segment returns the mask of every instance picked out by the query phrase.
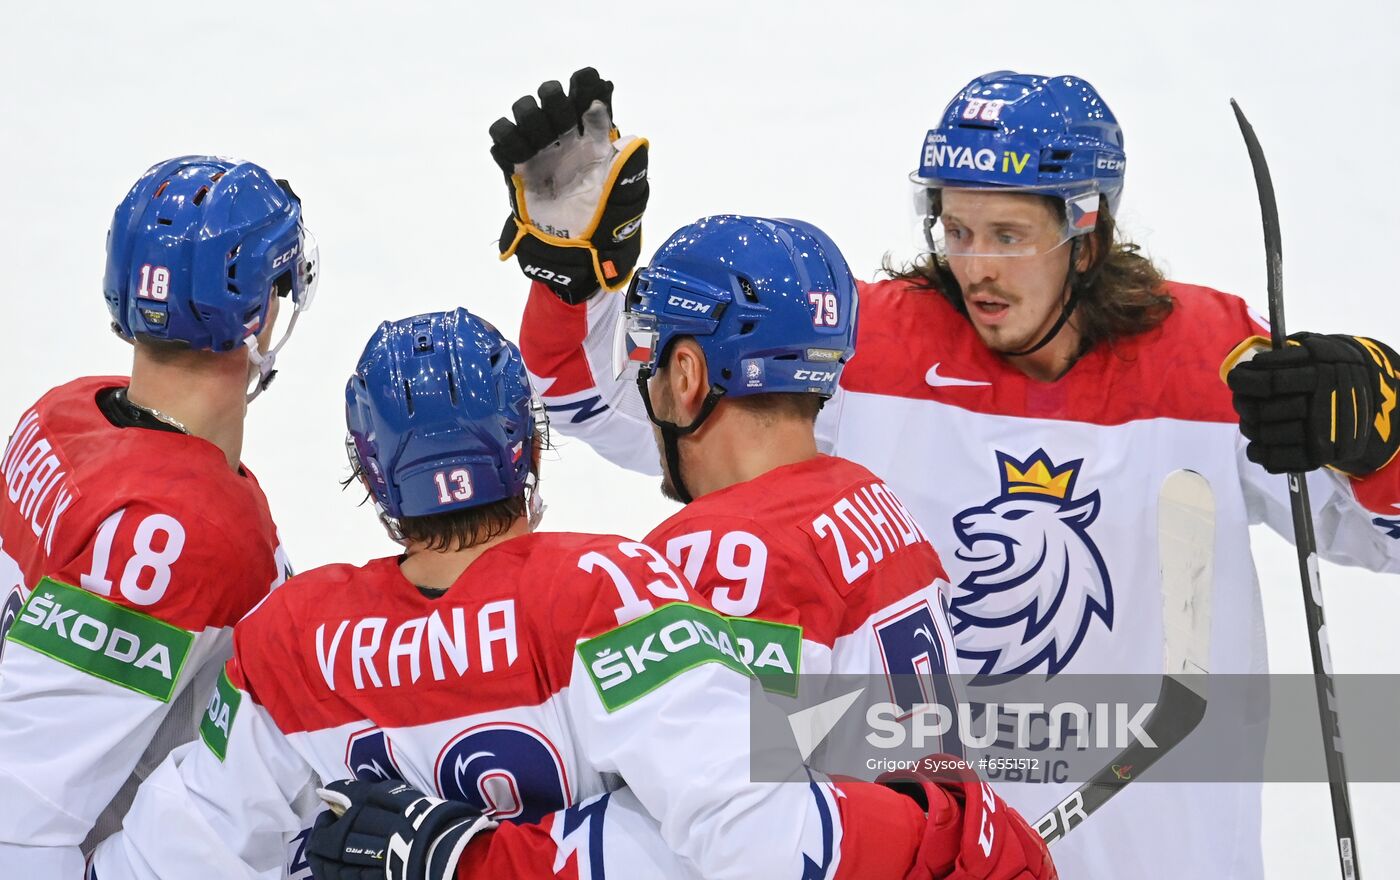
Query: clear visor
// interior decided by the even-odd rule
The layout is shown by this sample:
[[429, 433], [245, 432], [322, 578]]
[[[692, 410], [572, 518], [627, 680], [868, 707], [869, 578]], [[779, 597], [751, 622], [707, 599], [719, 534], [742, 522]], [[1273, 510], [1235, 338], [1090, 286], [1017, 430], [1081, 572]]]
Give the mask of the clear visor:
[[319, 248], [315, 236], [304, 225], [300, 227], [300, 246], [296, 271], [298, 276], [288, 291], [279, 286], [273, 296], [289, 298], [293, 307], [289, 315], [284, 303], [279, 304], [272, 336], [265, 348], [261, 341], [261, 331], [248, 336], [245, 341], [249, 349], [249, 359], [255, 369], [251, 370], [246, 398], [249, 403], [266, 389], [276, 374], [275, 363], [277, 355], [290, 338], [301, 313], [309, 309], [314, 300], [319, 280]]
[[298, 269], [301, 279], [299, 289], [294, 287], [292, 295], [296, 305], [296, 312], [304, 311], [310, 308], [314, 300], [319, 281], [319, 248], [317, 240], [313, 233], [303, 225], [300, 229], [301, 243], [301, 251]]
[[[942, 188], [929, 186], [927, 182], [915, 181], [913, 194], [916, 229], [915, 246], [923, 253], [931, 252], [941, 257], [978, 257], [991, 258], [1039, 256], [1056, 250], [1075, 237], [1089, 233], [1096, 227], [1099, 195], [1096, 190], [1067, 199], [1064, 220], [1058, 224], [1040, 221], [1037, 215], [1029, 217], [1018, 211], [1002, 214], [979, 210], [977, 216], [945, 217], [943, 207]], [[1038, 188], [995, 188], [996, 193], [1058, 195]]]
[[615, 376], [620, 380], [636, 380], [641, 367], [645, 366], [654, 370], [657, 353], [655, 349], [659, 339], [658, 321], [655, 315], [625, 311], [621, 315], [614, 334], [613, 361]]
[[534, 442], [537, 449], [546, 449], [550, 447], [550, 424], [547, 409], [541, 397], [531, 389], [530, 412], [534, 427]]

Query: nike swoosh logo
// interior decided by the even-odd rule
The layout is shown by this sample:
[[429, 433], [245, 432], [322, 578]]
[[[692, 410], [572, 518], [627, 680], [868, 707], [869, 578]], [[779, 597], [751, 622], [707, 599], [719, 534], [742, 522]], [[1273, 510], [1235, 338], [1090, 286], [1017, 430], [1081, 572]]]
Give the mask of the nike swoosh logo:
[[942, 375], [938, 373], [941, 361], [929, 368], [925, 376], [926, 383], [932, 387], [969, 386], [990, 386], [990, 382], [966, 379]]
[[807, 760], [815, 749], [833, 729], [866, 688], [862, 688], [789, 715], [788, 721], [803, 761]]

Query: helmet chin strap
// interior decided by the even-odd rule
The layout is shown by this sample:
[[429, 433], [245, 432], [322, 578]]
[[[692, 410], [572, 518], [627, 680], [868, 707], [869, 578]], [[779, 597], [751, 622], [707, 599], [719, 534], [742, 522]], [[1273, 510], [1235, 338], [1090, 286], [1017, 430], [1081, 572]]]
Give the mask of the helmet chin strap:
[[649, 368], [639, 371], [637, 382], [649, 419], [661, 431], [667, 473], [678, 498], [685, 505], [695, 500], [682, 478], [679, 445], [680, 437], [690, 435], [699, 429], [710, 415], [724, 393], [723, 389], [712, 385], [695, 419], [690, 425], [682, 427], [673, 422], [658, 418], [653, 409], [647, 387], [647, 382], [651, 374]]
[[1071, 248], [1066, 284], [1069, 288], [1068, 296], [1055, 323], [1040, 339], [1030, 347], [1017, 351], [1003, 353], [1009, 357], [1017, 357], [1032, 354], [1040, 350], [1050, 343], [1066, 324], [1077, 306], [1079, 295], [1079, 289], [1076, 283], [1078, 274], [1076, 263], [1083, 246], [1083, 236], [1074, 239]]
[[277, 343], [265, 353], [259, 351], [257, 334], [246, 337], [244, 341], [247, 347], [249, 359], [258, 370], [259, 376], [251, 391], [247, 392], [246, 402], [250, 403], [266, 390], [276, 375], [275, 362], [279, 352], [290, 338], [302, 308], [293, 311], [283, 335]]
[[538, 528], [547, 506], [544, 502], [538, 487], [538, 478], [533, 472], [526, 475], [524, 490], [526, 497], [526, 512], [528, 525], [532, 531]]

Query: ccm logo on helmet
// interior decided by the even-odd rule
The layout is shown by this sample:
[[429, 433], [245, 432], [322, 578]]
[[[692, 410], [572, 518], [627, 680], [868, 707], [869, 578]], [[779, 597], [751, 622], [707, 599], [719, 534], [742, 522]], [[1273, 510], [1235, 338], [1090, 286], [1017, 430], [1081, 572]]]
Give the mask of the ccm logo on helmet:
[[1123, 171], [1125, 167], [1125, 160], [1121, 159], [1113, 159], [1099, 156], [1096, 160], [1096, 168], [1101, 170], [1114, 171]]
[[297, 254], [300, 248], [299, 243], [287, 251], [273, 259], [272, 264], [272, 268], [278, 268]]
[[836, 373], [833, 371], [797, 370], [794, 374], [794, 379], [818, 382], [829, 382], [836, 380]]
[[686, 298], [672, 293], [667, 300], [667, 304], [683, 310], [703, 315], [708, 314], [714, 306], [710, 304]]

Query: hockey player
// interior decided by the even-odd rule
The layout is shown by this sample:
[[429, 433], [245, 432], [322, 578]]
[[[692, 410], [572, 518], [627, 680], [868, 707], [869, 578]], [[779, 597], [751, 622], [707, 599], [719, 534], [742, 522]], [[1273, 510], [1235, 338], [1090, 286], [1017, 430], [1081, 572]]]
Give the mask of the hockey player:
[[[656, 820], [664, 844], [706, 877], [766, 877], [833, 876], [842, 833], [873, 842], [894, 808], [903, 809], [911, 859], [925, 818], [912, 801], [881, 786], [852, 782], [841, 794], [828, 783], [758, 784], [749, 781], [749, 673], [726, 620], [701, 603], [676, 569], [648, 545], [613, 536], [533, 532], [540, 509], [534, 483], [541, 439], [519, 350], [465, 309], [385, 323], [373, 336], [346, 391], [350, 455], [404, 553], [357, 566], [331, 565], [294, 577], [236, 626], [233, 656], [200, 725], [205, 745], [163, 763], [140, 789], [121, 833], [100, 844], [92, 860], [98, 878], [237, 878], [280, 871], [283, 838], [296, 830], [317, 782], [353, 776], [400, 779], [453, 800], [433, 813], [452, 817], [446, 836], [409, 850], [413, 871], [440, 877], [473, 838], [505, 818], [528, 822], [605, 791], [611, 779], [624, 778], [636, 803]], [[761, 853], [735, 828], [750, 828], [766, 840]], [[588, 848], [586, 828], [560, 846]], [[630, 863], [631, 876], [657, 875], [644, 863]], [[423, 831], [445, 829], [419, 815]]]
[[[298, 312], [310, 304], [315, 285], [315, 256], [296, 195], [256, 164], [191, 155], [156, 164], [139, 179], [115, 211], [108, 237], [104, 292], [116, 333], [133, 345], [132, 376], [81, 378], [56, 387], [23, 413], [0, 462], [0, 598], [0, 876], [18, 878], [81, 877], [86, 851], [116, 828], [137, 784], [174, 747], [191, 739], [209, 690], [229, 652], [232, 625], [288, 575], [265, 497], [256, 480], [240, 463], [247, 402], [267, 385], [277, 349], [268, 346], [283, 298]], [[296, 317], [283, 312], [288, 331]]]
[[[1309, 478], [1321, 552], [1330, 559], [1380, 570], [1400, 570], [1389, 514], [1400, 497], [1399, 432], [1391, 430], [1394, 352], [1369, 338], [1297, 334], [1286, 352], [1264, 352], [1232, 370], [1240, 354], [1257, 347], [1261, 324], [1236, 296], [1166, 280], [1149, 260], [1114, 234], [1126, 163], [1121, 130], [1098, 93], [1082, 79], [996, 72], [961, 89], [919, 146], [918, 186], [930, 253], [888, 280], [860, 285], [861, 320], [854, 358], [817, 424], [822, 446], [884, 476], [944, 553], [953, 586], [950, 616], [963, 672], [1038, 675], [1063, 672], [1160, 674], [1162, 638], [1153, 515], [1163, 476], [1182, 467], [1207, 476], [1220, 506], [1216, 560], [1212, 671], [1242, 673], [1267, 669], [1260, 600], [1248, 545], [1248, 525], [1261, 521], [1292, 535], [1284, 481], [1267, 471], [1328, 466]], [[502, 244], [533, 280], [522, 329], [522, 350], [557, 426], [622, 466], [653, 473], [658, 469], [645, 438], [651, 426], [628, 382], [612, 379], [611, 342], [623, 313], [621, 298], [600, 294], [631, 268], [617, 234], [639, 235], [646, 157], [611, 128], [611, 85], [588, 78], [562, 99], [557, 85], [515, 105], [516, 122], [493, 127], [493, 155], [511, 182], [512, 212]], [[1262, 876], [1259, 785], [1133, 785], [1058, 846], [1057, 860], [1068, 876], [1179, 877], [1206, 869], [1242, 879]], [[1073, 788], [1052, 757], [1035, 776], [988, 774], [1024, 814], [1039, 815]], [[580, 274], [593, 253], [614, 271]], [[614, 227], [587, 220], [623, 214], [630, 222]], [[1238, 753], [1261, 731], [1239, 729]]]
[[[923, 702], [924, 686], [947, 695], [947, 632], [938, 591], [947, 584], [937, 554], [895, 496], [863, 466], [817, 453], [814, 420], [851, 351], [856, 319], [854, 281], [840, 253], [820, 230], [801, 222], [727, 216], [701, 220], [676, 232], [632, 285], [617, 362], [636, 366], [638, 387], [656, 426], [667, 492], [690, 503], [643, 540], [668, 558], [715, 609], [728, 616], [745, 659], [769, 690], [792, 694], [799, 674], [857, 673], [882, 675], [895, 702]], [[891, 802], [873, 839], [862, 822], [870, 786], [844, 785], [835, 847], [810, 863], [807, 876], [875, 877], [1050, 877], [1054, 873], [1039, 837], [973, 776], [922, 786], [924, 812], [909, 802]], [[468, 848], [457, 877], [554, 876], [556, 863], [573, 851], [580, 877], [589, 863], [589, 838], [603, 866], [613, 846], [641, 846], [652, 837], [625, 792], [554, 817], [542, 828], [503, 827]], [[329, 880], [358, 876], [367, 839], [379, 838], [386, 849], [394, 833], [426, 849], [413, 794], [381, 784], [336, 786], [350, 812], [339, 822], [320, 821], [308, 847], [319, 875]], [[576, 832], [563, 854], [557, 838], [590, 823], [598, 827], [592, 839]], [[678, 863], [655, 876], [692, 876]], [[746, 825], [767, 839], [768, 818]], [[760, 874], [747, 854], [743, 868], [754, 876], [799, 876]], [[673, 784], [710, 786], [695, 776]], [[684, 745], [651, 747], [671, 756]], [[785, 846], [773, 835], [761, 847]], [[628, 870], [622, 876], [654, 876]]]

